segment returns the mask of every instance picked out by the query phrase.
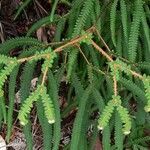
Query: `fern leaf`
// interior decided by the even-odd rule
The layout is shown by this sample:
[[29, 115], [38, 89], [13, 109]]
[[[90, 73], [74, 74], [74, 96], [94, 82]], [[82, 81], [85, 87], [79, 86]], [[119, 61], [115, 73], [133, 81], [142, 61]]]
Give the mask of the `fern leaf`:
[[16, 62], [12, 62], [11, 65], [7, 66], [6, 65], [2, 71], [1, 69], [0, 76], [0, 96], [3, 96], [3, 92], [2, 88], [4, 83], [7, 78], [8, 75], [12, 72], [13, 68], [17, 65], [17, 60]]
[[90, 11], [92, 8], [94, 0], [86, 0], [84, 3], [83, 7], [79, 16], [76, 22], [73, 34], [72, 33], [72, 37], [78, 36], [81, 32], [82, 31], [84, 26], [85, 26], [85, 23], [87, 19], [90, 14]]
[[131, 127], [131, 122], [130, 117], [128, 113], [127, 109], [121, 106], [119, 106], [118, 105], [117, 110], [120, 116], [121, 120], [123, 123], [123, 133], [126, 135], [130, 133]]
[[145, 98], [145, 93], [144, 92], [141, 88], [131, 81], [126, 79], [127, 78], [120, 78], [119, 82], [123, 84], [123, 86], [124, 86], [130, 91], [137, 96], [139, 96], [137, 97], [141, 100], [142, 104], [143, 102], [146, 103], [147, 101], [146, 96]]
[[49, 123], [52, 124], [55, 122], [55, 116], [54, 109], [51, 98], [49, 96], [47, 93], [46, 87], [44, 85], [42, 88], [42, 95], [41, 96], [44, 108], [46, 118], [47, 118]]
[[110, 22], [111, 36], [114, 46], [116, 47], [116, 40], [115, 35], [116, 37], [115, 33], [116, 35], [115, 29], [116, 31], [115, 26], [116, 28], [116, 22], [115, 24], [116, 20], [116, 9], [118, 2], [118, 0], [114, 0], [114, 1], [111, 7], [110, 16]]
[[144, 10], [142, 12], [142, 24], [144, 32], [146, 39], [149, 51], [150, 53], [150, 32], [149, 27], [147, 22], [146, 17]]
[[[85, 23], [90, 13], [90, 11], [92, 8], [93, 4], [93, 0], [86, 0], [84, 3], [84, 5], [78, 18], [75, 25], [74, 30], [72, 34], [72, 37], [75, 37], [79, 35], [83, 29], [85, 25]], [[68, 72], [67, 76], [69, 80], [72, 73], [73, 67], [77, 58], [78, 51], [75, 49], [71, 51], [70, 52], [68, 63]]]
[[137, 52], [136, 53], [138, 40], [139, 34], [139, 30], [141, 21], [143, 6], [142, 8], [143, 4], [142, 0], [136, 0], [135, 5], [135, 10], [133, 16], [133, 20], [131, 26], [129, 38], [129, 42], [128, 46], [129, 50], [128, 52], [129, 58], [130, 61], [134, 62], [136, 58]]
[[44, 109], [41, 97], [40, 97], [39, 101], [36, 102], [37, 112], [38, 118], [42, 129], [43, 137], [43, 148], [44, 150], [48, 150], [52, 149], [52, 132], [53, 134], [52, 129], [52, 124], [49, 124], [46, 117], [45, 116]]
[[[24, 102], [29, 95], [30, 91], [31, 82], [33, 75], [36, 63], [31, 63], [27, 62], [24, 67], [21, 78], [20, 93], [21, 103], [25, 103]], [[33, 146], [33, 142], [31, 129], [31, 125], [30, 120], [27, 125], [23, 127], [23, 133], [24, 133], [27, 145], [27, 148], [30, 150], [32, 150]]]
[[124, 36], [127, 42], [128, 39], [128, 21], [127, 16], [128, 18], [127, 13], [127, 7], [125, 1], [126, 0], [120, 0], [121, 16], [122, 23]]
[[53, 146], [53, 150], [58, 150], [59, 148], [59, 144], [61, 137], [61, 121], [59, 103], [58, 95], [57, 82], [54, 77], [54, 76], [50, 70], [49, 69], [48, 76], [48, 93], [51, 97], [53, 102], [55, 114], [55, 121], [53, 133], [53, 139], [54, 143]]
[[115, 113], [115, 146], [117, 150], [123, 150], [123, 140], [122, 127], [122, 123], [119, 115], [117, 111]]
[[81, 127], [82, 127], [83, 118], [84, 114], [87, 101], [91, 92], [91, 87], [90, 84], [84, 92], [82, 96], [80, 101], [79, 106], [78, 112], [75, 119], [73, 127], [73, 131], [72, 135], [71, 144], [70, 150], [76, 150], [76, 148], [80, 145], [78, 145], [79, 143]]
[[9, 106], [7, 120], [7, 132], [6, 139], [9, 144], [9, 142], [10, 138], [12, 129], [13, 121], [13, 116], [14, 102], [15, 96], [16, 80], [19, 69], [19, 66], [18, 66], [14, 68], [13, 71], [10, 76], [9, 83], [9, 91], [8, 89], [9, 93]]
[[112, 100], [110, 100], [107, 105], [107, 107], [106, 105], [98, 121], [98, 129], [101, 130], [102, 130], [107, 126], [110, 119], [114, 110], [114, 104]]
[[21, 124], [24, 125], [26, 125], [28, 122], [27, 117], [30, 112], [33, 105], [33, 102], [37, 101], [39, 99], [41, 92], [42, 87], [39, 85], [35, 91], [31, 93], [31, 95], [26, 99], [21, 108], [19, 112], [18, 119], [19, 119]]
[[26, 37], [18, 37], [20, 38], [16, 37], [18, 38], [14, 38], [6, 41], [0, 45], [1, 54], [6, 54], [10, 52], [11, 49], [12, 51], [12, 49], [26, 45], [32, 46], [36, 46], [43, 47], [44, 45], [43, 43], [34, 38]]

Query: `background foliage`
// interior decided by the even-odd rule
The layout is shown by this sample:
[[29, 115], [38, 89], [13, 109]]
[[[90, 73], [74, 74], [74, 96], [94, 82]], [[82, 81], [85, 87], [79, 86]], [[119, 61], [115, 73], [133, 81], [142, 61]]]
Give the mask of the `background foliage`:
[[[75, 116], [72, 126], [71, 139], [67, 144], [62, 146], [65, 150], [93, 150], [98, 140], [100, 140], [101, 146], [104, 150], [115, 149], [121, 150], [126, 149], [140, 150], [149, 149], [150, 133], [149, 134], [150, 122], [150, 60], [150, 0], [135, 0], [131, 1], [127, 0], [75, 0], [71, 1], [63, 0], [62, 1], [54, 0], [49, 15], [40, 19], [29, 28], [25, 36], [12, 38], [7, 40], [0, 45], [0, 94], [1, 98], [0, 121], [1, 126], [6, 123], [7, 132], [6, 139], [8, 144], [12, 133], [14, 106], [14, 102], [16, 91], [19, 86], [21, 102], [17, 116], [21, 122], [21, 126], [26, 138], [27, 149], [33, 149], [32, 127], [33, 121], [30, 113], [33, 108], [36, 108], [36, 113], [38, 117], [38, 123], [41, 125], [43, 137], [43, 149], [48, 150], [52, 149], [57, 150], [61, 147], [60, 141], [61, 139], [62, 121], [73, 112]], [[51, 25], [55, 26], [56, 30], [53, 38], [45, 42], [37, 40], [34, 35], [35, 31], [42, 27], [46, 27]], [[59, 101], [59, 95], [63, 81], [64, 78], [67, 90], [65, 100], [66, 106], [61, 109]], [[33, 0], [25, 0], [16, 11], [15, 19], [19, 19], [23, 12], [23, 10], [32, 5]], [[36, 75], [38, 78], [37, 88], [32, 92], [30, 91], [31, 81]], [[67, 10], [67, 13], [60, 15], [57, 12], [58, 6], [63, 3]], [[15, 56], [11, 56], [11, 51], [19, 47], [19, 55]]]

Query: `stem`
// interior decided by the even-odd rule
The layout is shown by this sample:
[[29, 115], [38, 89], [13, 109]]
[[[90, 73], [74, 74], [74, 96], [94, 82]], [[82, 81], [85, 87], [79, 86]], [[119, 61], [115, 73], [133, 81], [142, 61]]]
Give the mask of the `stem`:
[[93, 46], [104, 56], [110, 61], [112, 62], [114, 60], [102, 49], [92, 40], [91, 41]]

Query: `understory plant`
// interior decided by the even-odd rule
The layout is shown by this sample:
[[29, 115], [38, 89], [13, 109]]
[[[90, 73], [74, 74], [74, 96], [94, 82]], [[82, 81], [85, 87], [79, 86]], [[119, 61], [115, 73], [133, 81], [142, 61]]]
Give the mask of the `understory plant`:
[[[26, 35], [27, 36], [13, 38], [6, 41], [0, 45], [0, 99], [1, 97], [0, 121], [1, 125], [6, 123], [7, 131], [6, 139], [8, 144], [12, 133], [13, 121], [13, 116], [16, 90], [19, 86], [21, 103], [17, 117], [25, 135], [28, 150], [33, 150], [33, 136], [31, 131], [33, 118], [31, 109], [36, 108], [39, 123], [41, 126], [43, 134], [43, 150], [58, 150], [61, 146], [60, 142], [61, 138], [61, 121], [67, 117], [73, 110], [76, 114], [72, 127], [71, 140], [62, 148], [68, 150], [93, 150], [96, 144], [99, 140], [104, 150], [108, 150], [115, 149], [119, 150], [128, 149], [138, 150], [149, 149], [150, 136], [148, 133], [150, 126], [150, 30], [149, 26], [150, 22], [150, 5], [149, 1], [143, 0], [107, 0], [109, 1], [90, 0], [58, 1], [56, 0], [52, 6], [52, 10], [49, 16], [41, 19], [31, 26]], [[41, 27], [52, 25], [56, 27], [55, 35], [51, 42], [45, 43], [38, 40], [33, 36], [35, 31]], [[65, 78], [66, 85], [68, 88], [66, 100], [67, 106], [61, 110], [59, 100], [59, 90], [62, 82], [62, 78]], [[68, 13], [62, 16], [56, 14], [57, 5], [62, 3], [70, 7]], [[35, 73], [38, 78], [38, 82], [34, 90], [30, 92], [31, 80], [35, 77]], [[17, 12], [15, 18], [19, 18], [21, 11], [28, 5], [30, 1], [26, 0]], [[20, 50], [18, 56], [13, 56], [9, 53], [16, 48]]]

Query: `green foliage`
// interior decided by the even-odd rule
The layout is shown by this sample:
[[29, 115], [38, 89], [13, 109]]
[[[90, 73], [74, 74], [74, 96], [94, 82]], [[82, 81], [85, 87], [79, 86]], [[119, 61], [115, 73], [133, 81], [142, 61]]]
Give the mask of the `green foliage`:
[[[33, 120], [29, 116], [35, 106], [33, 117], [37, 113], [38, 123], [40, 124], [43, 140], [43, 149], [48, 150], [56, 150], [61, 149], [81, 150], [94, 149], [96, 142], [100, 140], [103, 150], [119, 149], [117, 150], [130, 149], [144, 149], [148, 148], [149, 135], [145, 135], [145, 131], [149, 129], [150, 117], [148, 113], [150, 110], [150, 53], [150, 42], [149, 29], [150, 15], [149, 2], [145, 0], [136, 0], [132, 1], [124, 0], [103, 1], [95, 0], [89, 0], [59, 1], [52, 1], [50, 14], [34, 23], [27, 32], [26, 37], [17, 37], [7, 40], [0, 45], [0, 97], [1, 101], [0, 106], [0, 127], [5, 122], [7, 126], [7, 134], [6, 139], [9, 143], [14, 122], [13, 118], [16, 116], [14, 112], [15, 100], [14, 102], [16, 92], [20, 91], [21, 106], [19, 110], [18, 118], [23, 126], [23, 131], [25, 135], [28, 150], [33, 149], [33, 137], [31, 129]], [[48, 38], [48, 43], [43, 43], [34, 38], [30, 37], [32, 33], [44, 26], [50, 26], [56, 29], [53, 37]], [[62, 145], [61, 137], [67, 118], [71, 119], [69, 123], [69, 127], [73, 127], [68, 145]], [[57, 15], [60, 3], [68, 7], [63, 7], [69, 11], [65, 14]], [[26, 0], [18, 10], [16, 17], [21, 14], [22, 10], [29, 5], [30, 0]], [[31, 92], [31, 80], [38, 77], [38, 82]], [[13, 54], [13, 50], [19, 52], [19, 56]], [[65, 87], [60, 86], [64, 83]], [[62, 100], [64, 104], [61, 105]]]
[[129, 50], [128, 49], [129, 56], [129, 60], [133, 62], [135, 61], [137, 54], [137, 46], [139, 34], [141, 19], [142, 16], [143, 2], [142, 0], [136, 0], [135, 3], [135, 10], [133, 14], [133, 20], [131, 24], [131, 26], [129, 38], [129, 46], [128, 44]]

